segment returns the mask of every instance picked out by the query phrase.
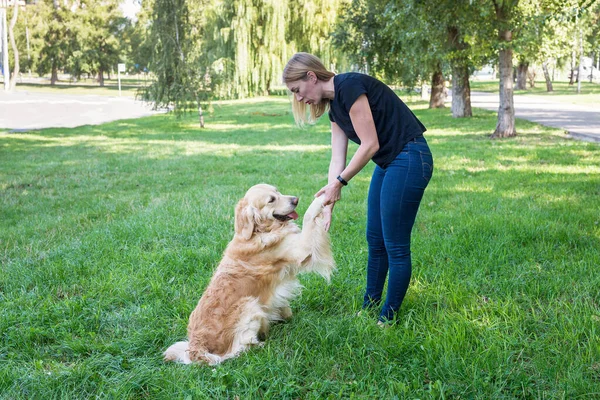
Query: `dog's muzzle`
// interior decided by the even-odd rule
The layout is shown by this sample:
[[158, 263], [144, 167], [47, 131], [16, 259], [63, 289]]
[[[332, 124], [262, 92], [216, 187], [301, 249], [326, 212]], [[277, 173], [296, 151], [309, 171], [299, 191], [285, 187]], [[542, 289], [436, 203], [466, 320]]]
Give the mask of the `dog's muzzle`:
[[274, 214], [273, 213], [273, 217], [280, 221], [284, 222], [290, 220], [294, 220], [298, 219], [298, 215], [296, 211], [292, 211], [292, 212], [286, 215]]

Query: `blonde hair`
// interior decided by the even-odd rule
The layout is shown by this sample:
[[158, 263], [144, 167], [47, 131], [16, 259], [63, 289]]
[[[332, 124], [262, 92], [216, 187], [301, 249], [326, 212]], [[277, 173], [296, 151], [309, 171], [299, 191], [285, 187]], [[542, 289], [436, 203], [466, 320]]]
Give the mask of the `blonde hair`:
[[[306, 81], [308, 78], [308, 71], [314, 72], [318, 80], [327, 81], [331, 79], [336, 74], [327, 70], [319, 58], [309, 53], [300, 52], [293, 55], [283, 70], [283, 81], [285, 84], [300, 80]], [[313, 125], [329, 108], [329, 100], [323, 99], [319, 104], [310, 104], [309, 113], [307, 118], [306, 104], [302, 102], [297, 101], [295, 94], [292, 101], [292, 111], [297, 125], [302, 126], [307, 122]]]

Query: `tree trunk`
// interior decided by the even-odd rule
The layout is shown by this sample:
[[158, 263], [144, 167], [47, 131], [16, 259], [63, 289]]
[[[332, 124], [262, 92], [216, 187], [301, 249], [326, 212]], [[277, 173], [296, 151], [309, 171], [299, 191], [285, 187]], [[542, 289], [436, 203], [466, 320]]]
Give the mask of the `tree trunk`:
[[529, 84], [530, 89], [535, 87], [535, 84], [536, 72], [534, 68], [530, 69], [528, 69], [527, 75], [527, 79]]
[[547, 92], [551, 92], [553, 91], [553, 87], [552, 83], [548, 69], [548, 64], [547, 60], [542, 63], [542, 67], [544, 74], [547, 90]]
[[58, 68], [55, 60], [52, 63], [51, 82], [51, 86], [54, 86], [58, 80]]
[[[56, 59], [55, 58], [52, 62], [51, 75], [51, 86], [55, 86], [56, 82], [58, 81], [58, 77], [57, 72], [58, 74], [58, 68]], [[60, 4], [59, 0], [53, 0], [53, 7], [55, 11], [53, 15], [56, 19], [57, 11], [55, 10], [59, 10]]]
[[[16, 86], [17, 81], [19, 73], [19, 53], [16, 44], [14, 34], [14, 27], [16, 23], [18, 15], [18, 9], [19, 1], [15, 0], [14, 3], [14, 9], [12, 18], [10, 24], [9, 28], [9, 32], [11, 44], [13, 50], [14, 62], [14, 66], [12, 79], [10, 83], [10, 90], [12, 91]], [[7, 77], [4, 78], [7, 79]]]
[[200, 127], [203, 128], [205, 127], [204, 122], [203, 111], [201, 105], [198, 105], [198, 111]]
[[516, 89], [519, 90], [525, 90], [527, 89], [526, 85], [527, 81], [527, 74], [529, 63], [522, 61], [520, 61], [518, 66], [517, 69], [517, 85]]
[[470, 97], [470, 89], [468, 67], [465, 65], [458, 64], [453, 66], [452, 71], [453, 76], [452, 79], [452, 102], [451, 107], [453, 118], [472, 117], [472, 113]]
[[98, 79], [97, 79], [99, 83], [100, 87], [104, 87], [104, 78], [103, 71], [101, 68], [98, 73]]
[[202, 128], [204, 128], [204, 122], [203, 111], [201, 105], [200, 98], [198, 92], [196, 92], [194, 93], [198, 110], [199, 121], [201, 129]]
[[439, 68], [432, 74], [431, 83], [431, 92], [429, 106], [430, 109], [435, 108], [444, 108], [445, 106], [444, 102], [446, 97], [446, 91], [444, 78], [442, 73]]
[[514, 109], [513, 88], [513, 81], [512, 76], [513, 72], [512, 57], [512, 49], [509, 44], [512, 39], [512, 30], [500, 31], [500, 43], [505, 42], [505, 46], [499, 52], [500, 79], [499, 88], [499, 99], [500, 101], [498, 113], [498, 119], [495, 131], [492, 135], [492, 138], [503, 138], [516, 136]]
[[572, 51], [571, 64], [570, 76], [569, 85], [573, 85], [575, 82], [575, 51]]
[[[470, 97], [469, 72], [468, 63], [463, 56], [457, 56], [452, 63], [452, 100], [451, 109], [453, 118], [472, 117]], [[451, 26], [447, 27], [448, 41], [451, 49], [459, 55], [469, 46], [463, 41], [459, 26]]]

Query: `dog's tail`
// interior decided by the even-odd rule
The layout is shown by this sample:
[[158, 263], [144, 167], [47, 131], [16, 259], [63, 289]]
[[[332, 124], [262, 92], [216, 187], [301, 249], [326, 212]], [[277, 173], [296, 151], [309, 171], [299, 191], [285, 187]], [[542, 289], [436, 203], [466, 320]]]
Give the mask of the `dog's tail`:
[[189, 341], [180, 341], [170, 346], [164, 353], [164, 357], [165, 361], [173, 361], [185, 364], [189, 364], [192, 362], [189, 355]]

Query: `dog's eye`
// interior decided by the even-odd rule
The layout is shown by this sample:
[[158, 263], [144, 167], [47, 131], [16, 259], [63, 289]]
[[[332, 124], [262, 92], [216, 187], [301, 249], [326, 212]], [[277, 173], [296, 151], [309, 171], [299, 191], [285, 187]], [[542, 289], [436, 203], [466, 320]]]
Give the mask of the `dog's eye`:
[[268, 202], [269, 203], [273, 203], [275, 201], [275, 197], [274, 196], [270, 196]]

